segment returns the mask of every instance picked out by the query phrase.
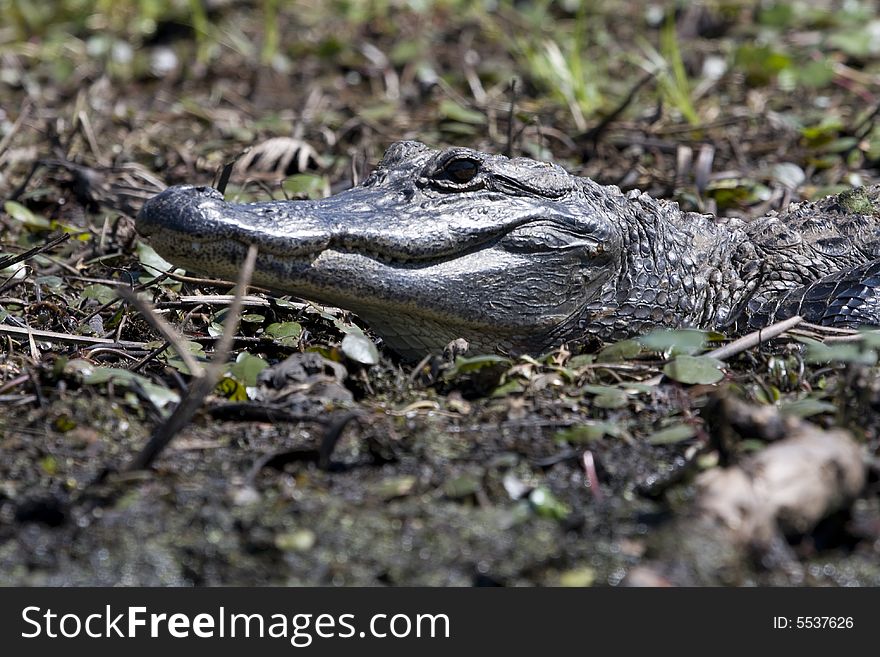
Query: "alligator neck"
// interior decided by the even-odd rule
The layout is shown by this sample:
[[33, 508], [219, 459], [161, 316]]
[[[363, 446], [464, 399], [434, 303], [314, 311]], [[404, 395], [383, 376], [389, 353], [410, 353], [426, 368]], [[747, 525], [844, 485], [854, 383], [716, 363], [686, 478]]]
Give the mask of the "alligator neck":
[[675, 202], [656, 200], [641, 192], [635, 191], [626, 194], [624, 249], [625, 259], [617, 278], [610, 279], [603, 288], [601, 297], [591, 300], [579, 322], [584, 331], [603, 340], [617, 340], [665, 327], [704, 326], [726, 327], [738, 315], [753, 293], [760, 277], [753, 266], [755, 259], [747, 257], [754, 249], [739, 220], [733, 219], [722, 222], [708, 215], [683, 212]]

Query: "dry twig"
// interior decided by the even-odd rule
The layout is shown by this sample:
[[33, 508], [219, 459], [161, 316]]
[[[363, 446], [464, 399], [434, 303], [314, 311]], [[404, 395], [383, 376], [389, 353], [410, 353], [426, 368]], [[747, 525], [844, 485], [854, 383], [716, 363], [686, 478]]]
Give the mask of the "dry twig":
[[0, 259], [0, 270], [29, 259], [39, 254], [49, 250], [66, 241], [70, 238], [70, 234], [66, 233], [43, 244], [16, 255], [11, 255]]
[[748, 334], [728, 344], [704, 354], [722, 361], [776, 337], [802, 323], [803, 319], [801, 316], [794, 316]]
[[6, 334], [28, 339], [33, 339], [55, 343], [98, 345], [102, 345], [132, 350], [145, 349], [145, 343], [141, 342], [117, 340], [87, 336], [78, 335], [33, 329], [25, 327], [19, 327], [0, 325], [0, 334]]
[[253, 273], [258, 249], [252, 244], [244, 261], [236, 288], [236, 299], [231, 307], [224, 323], [224, 331], [217, 344], [212, 360], [203, 370], [203, 375], [195, 378], [186, 395], [168, 419], [155, 429], [150, 439], [144, 447], [134, 458], [125, 470], [130, 471], [141, 470], [150, 466], [155, 459], [190, 420], [216, 385], [223, 371], [239, 323], [241, 308], [241, 299], [245, 294]]

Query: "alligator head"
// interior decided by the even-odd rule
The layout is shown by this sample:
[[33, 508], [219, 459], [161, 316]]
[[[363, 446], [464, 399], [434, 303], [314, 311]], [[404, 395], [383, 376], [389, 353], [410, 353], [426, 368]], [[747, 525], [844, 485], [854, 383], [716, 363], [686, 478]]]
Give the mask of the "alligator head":
[[579, 324], [604, 285], [618, 273], [626, 230], [619, 225], [613, 205], [626, 202], [619, 191], [614, 195], [588, 193], [592, 181], [571, 176], [558, 166], [522, 158], [510, 159], [459, 147], [439, 151], [412, 141], [394, 143], [371, 175], [361, 185], [323, 200], [227, 204], [219, 192], [208, 187], [182, 186], [169, 188], [146, 203], [137, 220], [137, 230], [168, 260], [193, 272], [234, 278], [251, 243], [259, 248], [254, 284], [350, 310], [362, 317], [391, 348], [410, 360], [441, 349], [455, 338], [465, 338], [476, 351], [539, 351], [560, 343]]

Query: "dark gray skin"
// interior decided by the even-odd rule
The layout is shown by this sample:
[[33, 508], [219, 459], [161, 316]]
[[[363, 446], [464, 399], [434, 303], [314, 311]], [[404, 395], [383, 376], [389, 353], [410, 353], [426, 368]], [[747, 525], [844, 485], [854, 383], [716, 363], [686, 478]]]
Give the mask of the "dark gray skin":
[[253, 284], [357, 312], [399, 355], [412, 360], [440, 350], [455, 338], [466, 338], [474, 352], [539, 353], [566, 342], [619, 339], [660, 327], [696, 327], [734, 332], [757, 327], [799, 313], [812, 322], [845, 327], [880, 324], [880, 250], [879, 185], [817, 202], [794, 204], [784, 213], [747, 222], [682, 212], [676, 204], [569, 175], [559, 166], [522, 158], [513, 159], [462, 148], [437, 151], [417, 142], [395, 142], [371, 176], [359, 186], [323, 200], [228, 204], [214, 188], [187, 186], [171, 187], [146, 203], [137, 220], [137, 231], [168, 261], [201, 274], [235, 278], [250, 243], [260, 248]]

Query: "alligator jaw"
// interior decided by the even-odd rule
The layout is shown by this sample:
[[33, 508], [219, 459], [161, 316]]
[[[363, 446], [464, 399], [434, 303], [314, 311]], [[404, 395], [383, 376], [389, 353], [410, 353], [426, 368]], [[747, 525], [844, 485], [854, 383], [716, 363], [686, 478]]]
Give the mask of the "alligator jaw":
[[370, 189], [356, 188], [325, 200], [244, 204], [226, 203], [218, 191], [206, 187], [183, 186], [170, 188], [147, 202], [138, 218], [137, 229], [165, 259], [198, 273], [234, 278], [250, 243], [259, 247], [254, 284], [350, 310], [361, 316], [392, 348], [406, 358], [417, 359], [429, 352], [437, 352], [454, 339], [464, 337], [477, 352], [544, 349], [540, 338], [577, 311], [581, 282], [563, 262], [571, 254], [545, 254], [550, 261], [559, 259], [559, 266], [535, 277], [535, 255], [501, 248], [497, 242], [516, 228], [539, 220], [532, 203], [505, 198], [503, 218], [489, 221], [482, 210], [476, 216], [445, 210], [451, 199], [441, 198], [435, 205], [435, 221], [426, 221], [422, 212], [408, 213], [411, 203], [390, 203], [383, 209], [383, 199]]

